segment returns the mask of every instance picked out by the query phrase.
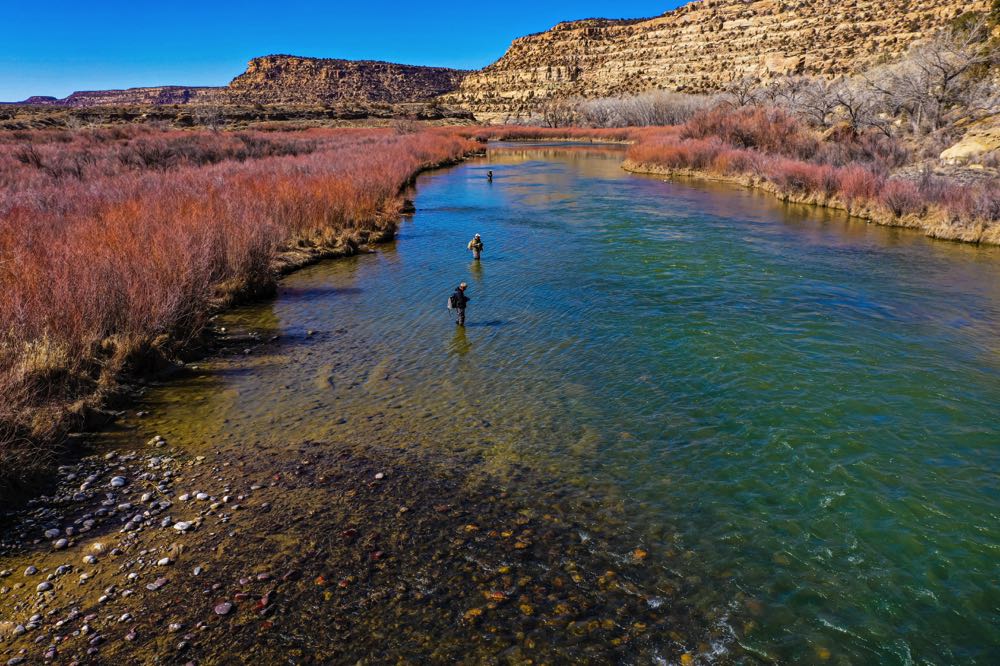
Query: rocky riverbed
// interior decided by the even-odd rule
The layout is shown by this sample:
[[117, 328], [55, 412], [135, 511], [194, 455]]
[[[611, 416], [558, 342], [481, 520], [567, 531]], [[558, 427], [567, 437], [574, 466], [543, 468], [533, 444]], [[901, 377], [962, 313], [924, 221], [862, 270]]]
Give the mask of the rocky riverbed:
[[7, 519], [0, 548], [0, 663], [272, 663], [387, 662], [396, 660], [527, 663], [575, 659], [602, 663], [640, 657], [692, 664], [696, 654], [709, 655], [725, 634], [719, 619], [699, 616], [680, 600], [701, 582], [679, 576], [671, 566], [695, 555], [691, 553], [654, 552], [609, 528], [624, 517], [602, 515], [603, 533], [587, 523], [587, 514], [603, 510], [597, 502], [586, 507], [557, 483], [539, 482], [528, 469], [503, 480], [464, 472], [478, 465], [463, 454], [434, 454], [372, 434], [355, 433], [341, 442], [259, 442], [210, 449], [198, 455], [159, 437], [130, 449], [93, 454], [60, 469], [58, 488]]

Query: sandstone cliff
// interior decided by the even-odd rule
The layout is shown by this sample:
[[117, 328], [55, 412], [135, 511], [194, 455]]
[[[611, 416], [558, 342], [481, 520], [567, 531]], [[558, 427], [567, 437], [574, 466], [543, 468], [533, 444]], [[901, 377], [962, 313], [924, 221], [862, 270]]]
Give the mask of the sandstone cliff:
[[396, 103], [427, 100], [456, 89], [468, 72], [443, 68], [403, 65], [386, 62], [307, 58], [283, 55], [256, 58], [250, 62], [246, 71], [231, 82], [228, 89], [229, 98], [236, 102], [295, 104], [323, 104], [343, 101]]
[[54, 101], [56, 105], [78, 108], [108, 106], [157, 105], [199, 103], [218, 103], [226, 88], [206, 87], [161, 86], [163, 87], [134, 88], [121, 90], [78, 91], [63, 99]]
[[517, 39], [499, 61], [465, 78], [459, 90], [444, 99], [467, 106], [481, 119], [499, 120], [528, 113], [551, 97], [601, 97], [634, 94], [656, 89], [701, 92], [718, 90], [731, 80], [746, 75], [766, 77], [796, 73], [832, 76], [856, 72], [902, 54], [910, 44], [966, 11], [985, 9], [990, 0], [698, 0], [656, 18], [624, 21], [593, 19], [559, 24], [551, 30]]
[[190, 104], [199, 105], [224, 105], [243, 104], [316, 106], [340, 103], [362, 104], [373, 103], [396, 104], [429, 100], [456, 89], [468, 72], [443, 68], [403, 65], [384, 62], [310, 58], [281, 55], [253, 58], [244, 73], [232, 80], [228, 87], [195, 87], [171, 86], [76, 92], [63, 99], [48, 97], [32, 97], [20, 104], [80, 108], [110, 106], [137, 106]]

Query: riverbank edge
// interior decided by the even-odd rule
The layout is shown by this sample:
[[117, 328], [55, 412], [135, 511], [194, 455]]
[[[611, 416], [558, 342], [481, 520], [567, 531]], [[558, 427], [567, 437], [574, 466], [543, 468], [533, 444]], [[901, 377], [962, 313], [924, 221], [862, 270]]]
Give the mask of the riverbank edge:
[[804, 193], [790, 193], [782, 190], [766, 179], [746, 174], [723, 175], [697, 169], [675, 169], [647, 163], [640, 163], [626, 158], [620, 166], [626, 171], [633, 174], [658, 176], [668, 179], [690, 178], [724, 183], [766, 192], [786, 203], [810, 205], [842, 211], [849, 217], [863, 220], [876, 225], [911, 229], [923, 232], [925, 236], [933, 239], [984, 245], [1000, 246], [1000, 228], [980, 222], [970, 226], [952, 224], [945, 213], [933, 206], [923, 215], [912, 214], [897, 216], [873, 204], [860, 205], [818, 192]]
[[[130, 349], [120, 371], [88, 393], [79, 395], [56, 406], [46, 405], [29, 412], [30, 419], [55, 419], [58, 423], [41, 437], [22, 438], [19, 448], [4, 452], [0, 473], [0, 514], [8, 508], [14, 509], [37, 494], [44, 478], [74, 450], [74, 436], [94, 431], [117, 420], [118, 415], [108, 408], [129, 406], [134, 401], [136, 383], [143, 379], [155, 379], [175, 372], [180, 361], [190, 361], [208, 356], [216, 349], [206, 327], [195, 336], [183, 340], [167, 334], [143, 341]], [[270, 264], [272, 278], [267, 286], [236, 283], [217, 285], [218, 295], [207, 315], [211, 318], [236, 306], [263, 300], [273, 296], [280, 278], [324, 260], [343, 258], [370, 251], [369, 246], [391, 241], [395, 236], [402, 218], [413, 213], [412, 202], [405, 197], [421, 174], [453, 166], [475, 156], [485, 154], [481, 147], [460, 157], [421, 166], [402, 185], [390, 210], [383, 211], [376, 218], [333, 236], [292, 238], [279, 247]]]

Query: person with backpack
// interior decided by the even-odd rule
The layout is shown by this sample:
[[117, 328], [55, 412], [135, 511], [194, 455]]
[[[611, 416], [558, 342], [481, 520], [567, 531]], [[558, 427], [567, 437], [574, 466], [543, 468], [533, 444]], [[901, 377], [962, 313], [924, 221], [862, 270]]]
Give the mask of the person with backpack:
[[468, 284], [463, 281], [456, 289], [454, 293], [448, 298], [448, 308], [457, 312], [457, 325], [464, 326], [465, 322], [466, 306], [470, 299], [465, 294]]
[[473, 252], [474, 261], [475, 260], [479, 261], [484, 247], [480, 234], [476, 233], [474, 237], [468, 244], [467, 248]]

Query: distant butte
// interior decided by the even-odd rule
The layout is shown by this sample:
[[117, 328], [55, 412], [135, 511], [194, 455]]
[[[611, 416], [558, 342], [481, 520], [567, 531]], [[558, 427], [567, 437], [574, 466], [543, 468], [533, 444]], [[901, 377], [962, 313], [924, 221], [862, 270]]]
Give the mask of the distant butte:
[[245, 72], [237, 77], [226, 87], [165, 86], [95, 91], [78, 91], [62, 99], [44, 96], [34, 96], [17, 104], [78, 108], [108, 106], [261, 104], [304, 105], [312, 106], [339, 103], [385, 103], [390, 104], [425, 101], [455, 90], [469, 72], [455, 69], [405, 65], [385, 62], [301, 57], [288, 55], [271, 55], [252, 59]]

